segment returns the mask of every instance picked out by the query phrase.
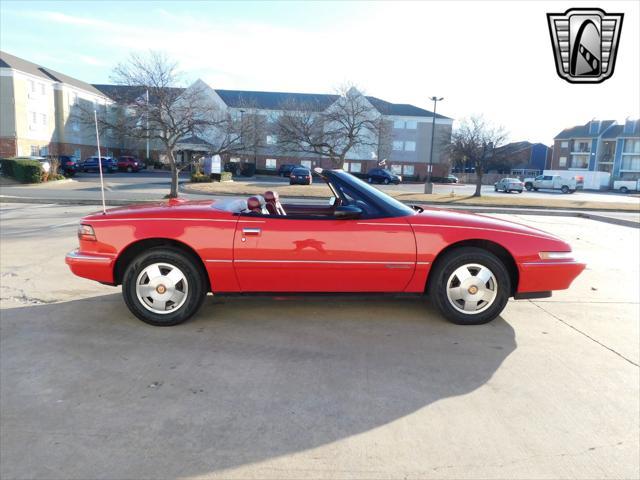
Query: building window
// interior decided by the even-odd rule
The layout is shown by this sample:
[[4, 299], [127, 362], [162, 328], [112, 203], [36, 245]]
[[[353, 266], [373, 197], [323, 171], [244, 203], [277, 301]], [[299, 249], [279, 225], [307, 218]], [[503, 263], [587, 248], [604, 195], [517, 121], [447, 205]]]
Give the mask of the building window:
[[350, 166], [349, 162], [344, 162], [343, 165], [342, 169], [347, 172], [349, 172], [349, 168]]
[[640, 172], [640, 155], [623, 155], [622, 160], [621, 166], [621, 170], [624, 171]]
[[402, 151], [403, 149], [403, 142], [401, 141], [393, 141], [393, 150], [396, 151]]
[[624, 142], [623, 153], [640, 153], [640, 139], [626, 139]]
[[415, 130], [417, 127], [417, 122], [413, 120], [411, 120], [405, 122], [405, 128], [407, 129], [411, 129]]
[[41, 121], [42, 125], [47, 125], [47, 115], [45, 114], [40, 114]]
[[403, 168], [403, 174], [407, 176], [413, 176], [415, 171], [414, 166], [415, 165], [404, 165]]
[[562, 156], [558, 158], [560, 159], [559, 160], [558, 165], [560, 167], [566, 167], [567, 163], [567, 158], [566, 156]]
[[48, 154], [48, 146], [44, 146], [40, 148], [40, 156], [46, 157]]
[[574, 143], [574, 147], [573, 151], [576, 152], [585, 153], [589, 153], [590, 151], [590, 142], [588, 141], [575, 141]]
[[268, 169], [275, 169], [276, 167], [276, 163], [277, 163], [276, 159], [273, 159], [269, 158], [265, 160], [265, 168]]
[[391, 165], [391, 171], [395, 174], [401, 174], [402, 172], [402, 166], [400, 165]]
[[41, 83], [39, 84], [40, 88], [40, 93], [43, 95], [45, 95], [45, 84], [43, 83]]
[[589, 164], [589, 155], [572, 155], [571, 160], [571, 168], [580, 169], [587, 169]]
[[266, 139], [266, 143], [269, 145], [273, 145], [277, 144], [278, 140], [277, 135], [267, 135]]
[[627, 171], [640, 172], [640, 139], [625, 139], [623, 147], [621, 167], [621, 171]]
[[404, 150], [407, 151], [415, 151], [416, 149], [416, 142], [414, 141], [406, 141], [404, 145]]
[[360, 173], [361, 171], [361, 163], [357, 162], [353, 162], [351, 163], [350, 164], [350, 169], [349, 171], [353, 173]]
[[405, 124], [404, 120], [394, 120], [393, 127], [394, 125], [394, 129], [403, 129], [405, 128]]
[[35, 93], [36, 89], [35, 83], [33, 80], [29, 80], [28, 82], [29, 92]]
[[567, 141], [562, 141], [561, 144], [561, 148], [568, 148], [569, 146], [569, 142]]
[[40, 151], [39, 146], [35, 145], [31, 145], [30, 149], [31, 153], [31, 156], [39, 156]]

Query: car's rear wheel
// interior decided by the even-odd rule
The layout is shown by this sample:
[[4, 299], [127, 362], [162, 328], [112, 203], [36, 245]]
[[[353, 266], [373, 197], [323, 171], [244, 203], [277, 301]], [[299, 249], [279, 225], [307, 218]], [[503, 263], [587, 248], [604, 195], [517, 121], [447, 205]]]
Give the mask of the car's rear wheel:
[[570, 190], [568, 186], [565, 185], [561, 187], [561, 192], [564, 194], [568, 194]]
[[483, 249], [475, 247], [461, 247], [450, 251], [437, 261], [430, 276], [428, 294], [435, 307], [451, 322], [462, 325], [476, 325], [486, 323], [497, 317], [505, 307], [511, 292], [511, 281], [507, 269], [500, 259], [491, 253]]
[[123, 276], [122, 291], [125, 302], [132, 313], [144, 322], [156, 326], [170, 326], [182, 323], [195, 314], [200, 307], [206, 294], [206, 278], [204, 273], [190, 256], [178, 250], [164, 247], [152, 249], [136, 257], [127, 267]]
[[619, 189], [621, 194], [627, 194], [629, 191], [629, 189], [625, 186], [624, 186]]

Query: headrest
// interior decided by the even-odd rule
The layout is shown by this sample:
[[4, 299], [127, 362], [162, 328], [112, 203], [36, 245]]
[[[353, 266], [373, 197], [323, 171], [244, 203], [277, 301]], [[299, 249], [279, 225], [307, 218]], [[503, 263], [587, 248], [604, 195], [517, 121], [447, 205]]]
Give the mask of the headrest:
[[264, 197], [267, 202], [276, 202], [279, 200], [279, 196], [278, 192], [274, 191], [267, 191], [264, 193]]
[[263, 197], [259, 195], [258, 195], [250, 197], [247, 201], [247, 205], [249, 210], [251, 210], [262, 209], [265, 204], [265, 201]]

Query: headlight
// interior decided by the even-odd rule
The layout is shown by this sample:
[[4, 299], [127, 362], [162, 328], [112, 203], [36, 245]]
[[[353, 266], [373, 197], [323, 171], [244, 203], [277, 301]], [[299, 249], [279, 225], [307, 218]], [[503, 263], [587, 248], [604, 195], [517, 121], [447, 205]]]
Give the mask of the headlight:
[[80, 224], [78, 230], [78, 237], [80, 240], [97, 241], [94, 230], [91, 225], [84, 224]]
[[573, 259], [573, 253], [571, 252], [539, 252], [539, 257], [543, 260], [552, 260], [569, 259]]

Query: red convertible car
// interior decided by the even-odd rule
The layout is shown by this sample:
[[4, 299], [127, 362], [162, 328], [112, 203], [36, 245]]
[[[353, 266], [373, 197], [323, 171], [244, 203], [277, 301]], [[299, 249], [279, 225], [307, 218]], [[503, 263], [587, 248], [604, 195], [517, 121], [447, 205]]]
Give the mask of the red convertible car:
[[334, 195], [324, 203], [281, 204], [276, 191], [249, 198], [200, 201], [179, 200], [117, 208], [84, 217], [79, 227], [79, 248], [67, 254], [66, 261], [74, 274], [113, 286], [121, 285], [124, 299], [131, 312], [147, 323], [160, 326], [177, 325], [197, 312], [208, 292], [216, 294], [239, 293], [384, 292], [426, 294], [445, 317], [458, 324], [481, 324], [498, 317], [510, 297], [518, 299], [549, 297], [552, 290], [566, 289], [586, 266], [576, 261], [567, 242], [540, 230], [484, 216], [405, 205], [342, 170], [317, 170], [318, 176], [326, 182]]

